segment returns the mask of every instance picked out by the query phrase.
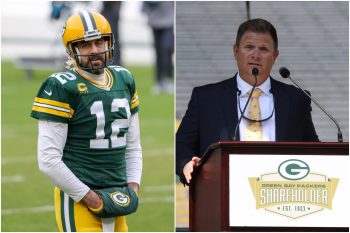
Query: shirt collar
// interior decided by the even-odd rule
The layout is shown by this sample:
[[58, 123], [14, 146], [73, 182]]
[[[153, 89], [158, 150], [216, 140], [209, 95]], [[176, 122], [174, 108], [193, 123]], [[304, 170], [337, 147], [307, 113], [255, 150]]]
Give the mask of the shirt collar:
[[[251, 85], [245, 81], [240, 77], [239, 73], [238, 72], [236, 77], [237, 79], [237, 87], [241, 92], [241, 96], [243, 96], [247, 94], [252, 88], [252, 85]], [[269, 95], [270, 93], [271, 88], [271, 84], [270, 75], [266, 80], [265, 82], [255, 88], [258, 88], [262, 90], [264, 94]]]

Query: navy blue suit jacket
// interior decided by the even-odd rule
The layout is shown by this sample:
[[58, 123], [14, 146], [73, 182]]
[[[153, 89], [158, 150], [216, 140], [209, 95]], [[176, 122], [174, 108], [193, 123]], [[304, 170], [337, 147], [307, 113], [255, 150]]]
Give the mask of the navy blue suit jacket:
[[[229, 140], [233, 140], [234, 135], [234, 131], [238, 121], [237, 104], [237, 84], [235, 75], [234, 77], [223, 81], [194, 88], [192, 94], [188, 107], [176, 134], [176, 172], [184, 183], [184, 179], [182, 171], [185, 164], [190, 161], [193, 156], [201, 157], [210, 144], [220, 141]], [[296, 87], [282, 83], [271, 78], [271, 91], [274, 97], [275, 105], [275, 133], [276, 141], [319, 141], [312, 121], [311, 112], [311, 101]]]

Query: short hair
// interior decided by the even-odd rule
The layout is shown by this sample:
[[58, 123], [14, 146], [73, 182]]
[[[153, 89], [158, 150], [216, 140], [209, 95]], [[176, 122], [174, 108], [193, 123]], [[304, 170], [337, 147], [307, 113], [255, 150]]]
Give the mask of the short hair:
[[238, 29], [236, 39], [236, 43], [234, 43], [238, 46], [244, 33], [249, 32], [262, 33], [266, 33], [270, 34], [274, 42], [274, 47], [276, 51], [278, 47], [278, 40], [277, 33], [275, 28], [271, 23], [266, 20], [258, 18], [256, 19], [252, 19], [245, 22], [240, 25]]

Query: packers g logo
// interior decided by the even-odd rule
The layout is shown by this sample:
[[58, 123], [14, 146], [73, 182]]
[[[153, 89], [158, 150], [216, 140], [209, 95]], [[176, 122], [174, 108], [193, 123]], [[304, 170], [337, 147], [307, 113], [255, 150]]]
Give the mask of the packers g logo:
[[111, 194], [111, 196], [112, 200], [116, 203], [121, 206], [126, 206], [130, 203], [130, 199], [129, 196], [121, 192], [118, 191]]
[[300, 160], [294, 159], [290, 159], [292, 160], [287, 160], [283, 162], [279, 165], [278, 170], [279, 174], [284, 178], [290, 180], [299, 180], [305, 177], [309, 174], [310, 169], [308, 165], [304, 162]]

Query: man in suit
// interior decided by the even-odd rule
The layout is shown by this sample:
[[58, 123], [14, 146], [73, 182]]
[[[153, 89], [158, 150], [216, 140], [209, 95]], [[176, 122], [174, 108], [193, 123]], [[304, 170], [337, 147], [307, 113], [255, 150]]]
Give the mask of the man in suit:
[[[190, 184], [191, 175], [209, 145], [219, 141], [232, 140], [236, 137], [242, 141], [318, 141], [311, 115], [311, 101], [296, 87], [274, 80], [270, 75], [272, 67], [279, 54], [277, 32], [271, 23], [263, 19], [252, 19], [241, 24], [238, 30], [235, 44], [233, 48], [234, 55], [238, 68], [238, 73], [232, 78], [216, 83], [194, 88], [186, 113], [182, 120], [176, 135], [176, 172], [183, 184]], [[243, 117], [235, 136], [235, 128], [248, 100], [250, 94], [251, 98]], [[257, 68], [259, 72], [256, 78], [252, 73], [253, 68]], [[255, 83], [256, 87], [254, 91], [250, 93]]]

